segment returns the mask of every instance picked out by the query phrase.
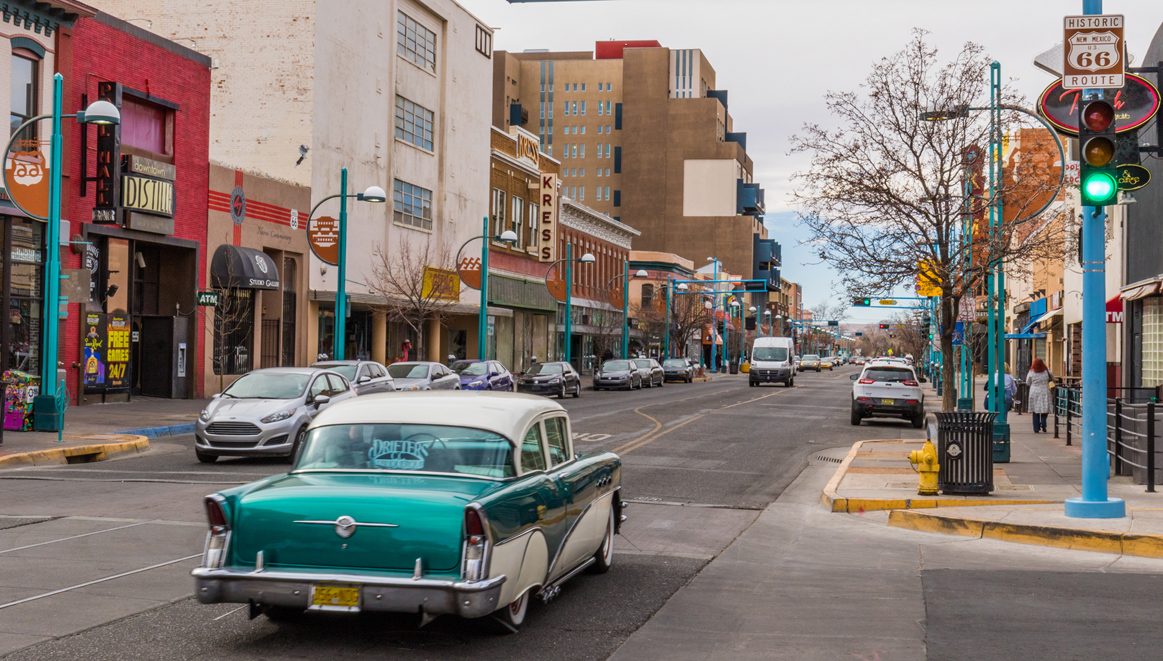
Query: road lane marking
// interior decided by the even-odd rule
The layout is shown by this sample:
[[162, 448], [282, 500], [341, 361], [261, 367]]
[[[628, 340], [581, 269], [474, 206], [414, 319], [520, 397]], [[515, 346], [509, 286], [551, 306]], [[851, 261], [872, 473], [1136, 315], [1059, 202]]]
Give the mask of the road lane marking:
[[128, 576], [163, 567], [203, 556], [201, 552], [192, 555], [141, 568], [64, 588], [6, 603], [0, 605], [0, 610], [7, 608], [78, 589]]
[[241, 606], [230, 611], [213, 619], [212, 621], [216, 621], [220, 620], [249, 606], [249, 604], [247, 605]]
[[632, 441], [612, 451], [617, 454], [625, 454], [652, 442], [665, 435], [690, 423], [700, 419], [710, 414], [719, 412], [737, 406], [757, 401], [781, 394], [785, 394], [795, 390], [787, 388], [762, 396], [710, 410], [664, 430], [650, 433], [639, 440]]
[[0, 550], [1, 554], [43, 546], [56, 543], [90, 536], [144, 525], [151, 522], [147, 521], [138, 523], [134, 523], [122, 526], [81, 534], [43, 542], [5, 550]]

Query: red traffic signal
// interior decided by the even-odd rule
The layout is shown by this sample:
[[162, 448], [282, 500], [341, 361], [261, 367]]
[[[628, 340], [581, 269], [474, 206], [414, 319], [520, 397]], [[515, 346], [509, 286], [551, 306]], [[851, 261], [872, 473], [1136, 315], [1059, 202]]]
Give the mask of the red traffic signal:
[[879, 324], [879, 328], [882, 329], [888, 329], [890, 325], [886, 324], [882, 323], [883, 324]]
[[1109, 102], [1102, 100], [1097, 100], [1091, 102], [1084, 107], [1082, 114], [1082, 120], [1088, 130], [1095, 132], [1101, 132], [1105, 131], [1110, 127], [1114, 120], [1114, 110]]

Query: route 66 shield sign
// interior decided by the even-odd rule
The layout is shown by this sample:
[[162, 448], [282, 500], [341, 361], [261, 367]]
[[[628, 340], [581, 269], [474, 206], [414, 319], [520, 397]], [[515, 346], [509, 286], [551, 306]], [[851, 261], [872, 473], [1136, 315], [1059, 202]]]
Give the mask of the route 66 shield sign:
[[1065, 16], [1064, 29], [1064, 42], [1066, 46], [1063, 71], [1063, 87], [1067, 89], [1090, 88], [1121, 88], [1124, 83], [1125, 65], [1122, 15], [1094, 15], [1090, 16]]

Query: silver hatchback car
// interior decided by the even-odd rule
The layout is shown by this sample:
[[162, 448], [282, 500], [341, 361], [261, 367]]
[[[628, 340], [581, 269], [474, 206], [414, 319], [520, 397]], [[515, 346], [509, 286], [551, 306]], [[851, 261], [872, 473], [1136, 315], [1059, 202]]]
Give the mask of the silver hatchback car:
[[336, 402], [355, 397], [355, 393], [347, 379], [333, 371], [315, 368], [267, 368], [248, 372], [215, 397], [200, 414], [195, 426], [195, 453], [198, 460], [205, 463], [215, 462], [219, 456], [279, 456], [292, 463], [306, 435], [307, 426], [317, 413]]

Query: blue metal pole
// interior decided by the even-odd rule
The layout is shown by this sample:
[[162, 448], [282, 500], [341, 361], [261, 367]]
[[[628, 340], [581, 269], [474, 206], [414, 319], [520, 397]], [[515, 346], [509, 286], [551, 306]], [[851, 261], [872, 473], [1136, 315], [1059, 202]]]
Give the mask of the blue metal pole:
[[487, 360], [491, 357], [487, 355], [487, 320], [488, 286], [489, 228], [489, 217], [485, 216], [483, 220], [482, 241], [480, 306], [478, 325], [478, 359]]
[[717, 320], [718, 272], [718, 261], [716, 257], [714, 261], [713, 281], [717, 284], [713, 284], [712, 309], [712, 327], [711, 350], [711, 369], [712, 373], [717, 371], [717, 362], [718, 353], [715, 346], [715, 338], [717, 334]]
[[622, 359], [628, 359], [628, 289], [629, 285], [628, 260], [624, 260], [623, 289], [623, 300], [622, 341]]
[[54, 396], [59, 385], [57, 380], [59, 311], [60, 241], [62, 170], [62, 114], [63, 76], [58, 72], [53, 79], [54, 86], [51, 146], [50, 201], [48, 224], [46, 235], [46, 256], [44, 306], [44, 329], [41, 368], [42, 374], [40, 392], [42, 396]]
[[670, 343], [671, 321], [672, 312], [671, 305], [671, 291], [673, 287], [673, 277], [668, 275], [668, 280], [666, 302], [666, 334], [664, 348], [664, 358], [670, 358]]
[[348, 183], [348, 172], [345, 166], [341, 171], [341, 193], [340, 200], [341, 204], [339, 230], [338, 282], [335, 306], [334, 339], [333, 360], [345, 360], [346, 312], [346, 240]]
[[[1082, 342], [1082, 496], [1065, 500], [1065, 516], [1076, 518], [1125, 518], [1125, 501], [1108, 497], [1107, 486], [1110, 468], [1106, 447], [1107, 408], [1105, 393], [1106, 346], [1105, 327], [1105, 212], [1103, 207], [1084, 207], [1082, 234], [1083, 305]], [[1102, 0], [1083, 0], [1084, 15], [1102, 14]], [[1100, 94], [1101, 90], [1083, 90], [1083, 99]]]
[[566, 298], [565, 321], [564, 346], [564, 358], [567, 363], [571, 362], [572, 313], [572, 265], [573, 261], [572, 254], [572, 243], [567, 243], [566, 268]]

